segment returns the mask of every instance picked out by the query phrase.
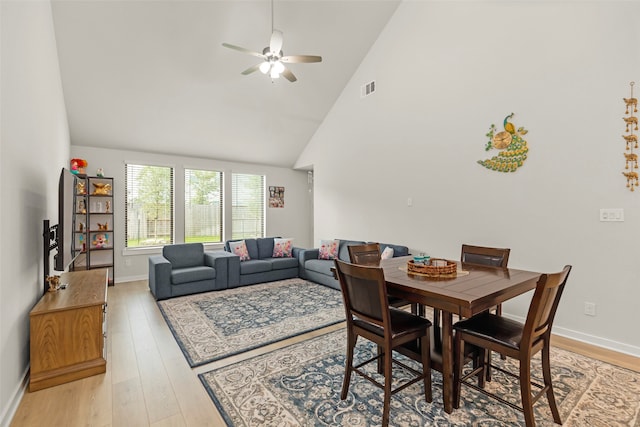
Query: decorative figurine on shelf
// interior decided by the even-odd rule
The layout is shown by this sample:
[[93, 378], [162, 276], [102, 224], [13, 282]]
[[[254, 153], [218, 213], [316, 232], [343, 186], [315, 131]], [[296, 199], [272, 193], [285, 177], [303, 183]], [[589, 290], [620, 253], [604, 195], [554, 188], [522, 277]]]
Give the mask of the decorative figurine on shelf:
[[88, 164], [86, 160], [77, 158], [74, 158], [70, 160], [71, 173], [78, 175], [86, 175], [86, 168]]
[[111, 190], [111, 185], [107, 183], [92, 183], [95, 189], [94, 190], [92, 194], [95, 195], [109, 195]]
[[78, 226], [78, 230], [81, 234], [84, 230], [84, 223], [80, 222], [79, 222]]
[[99, 233], [101, 234], [96, 234], [92, 243], [96, 249], [97, 247], [98, 249], [103, 248], [107, 245], [108, 245], [108, 235], [105, 233]]
[[96, 176], [99, 177], [104, 177], [104, 173], [103, 168], [98, 168], [96, 172]]
[[86, 194], [86, 190], [85, 181], [81, 180], [83, 181], [78, 181], [76, 185], [76, 194], [79, 195], [84, 195]]
[[60, 289], [60, 277], [59, 275], [56, 275], [52, 276], [47, 276], [46, 280], [49, 285], [48, 291], [50, 292], [54, 292]]
[[86, 214], [86, 207], [84, 199], [80, 199], [78, 203], [78, 209], [77, 213], [82, 214]]
[[107, 213], [111, 213], [111, 202], [108, 200], [106, 200], [105, 203], [106, 206], [105, 211]]
[[104, 231], [108, 230], [108, 222], [103, 223], [105, 224], [97, 223], [98, 227], [98, 230]]

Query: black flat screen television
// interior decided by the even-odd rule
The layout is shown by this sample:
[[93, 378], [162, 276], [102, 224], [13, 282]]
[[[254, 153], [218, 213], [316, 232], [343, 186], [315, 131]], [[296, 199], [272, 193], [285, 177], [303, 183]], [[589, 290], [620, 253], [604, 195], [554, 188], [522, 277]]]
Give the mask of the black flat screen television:
[[57, 271], [65, 271], [73, 261], [78, 254], [74, 250], [74, 204], [75, 176], [67, 169], [63, 167], [59, 178], [58, 193], [58, 223], [56, 233], [57, 253], [54, 257], [54, 269]]

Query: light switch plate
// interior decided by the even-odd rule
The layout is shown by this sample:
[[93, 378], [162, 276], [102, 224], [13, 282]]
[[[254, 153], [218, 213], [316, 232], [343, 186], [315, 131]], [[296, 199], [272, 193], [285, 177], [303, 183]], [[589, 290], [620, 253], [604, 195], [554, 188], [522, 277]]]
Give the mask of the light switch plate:
[[624, 221], [624, 208], [600, 208], [600, 222], [620, 222]]

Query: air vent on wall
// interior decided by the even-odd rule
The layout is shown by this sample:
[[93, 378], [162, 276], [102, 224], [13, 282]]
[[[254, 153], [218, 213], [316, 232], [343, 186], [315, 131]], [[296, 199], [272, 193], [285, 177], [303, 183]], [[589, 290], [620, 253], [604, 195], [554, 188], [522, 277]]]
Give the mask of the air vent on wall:
[[375, 81], [371, 81], [371, 82], [361, 86], [361, 97], [365, 97], [371, 94], [375, 91]]

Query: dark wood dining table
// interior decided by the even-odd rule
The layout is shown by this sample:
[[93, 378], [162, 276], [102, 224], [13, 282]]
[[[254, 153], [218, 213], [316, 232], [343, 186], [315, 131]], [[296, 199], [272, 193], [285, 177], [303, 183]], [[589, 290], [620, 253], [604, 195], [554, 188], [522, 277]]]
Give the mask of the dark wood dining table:
[[384, 271], [388, 294], [413, 302], [442, 310], [442, 354], [443, 402], [446, 413], [451, 413], [453, 409], [453, 371], [454, 365], [453, 338], [453, 314], [466, 318], [487, 310], [510, 299], [534, 289], [541, 273], [509, 268], [504, 269], [458, 263], [458, 269], [463, 272], [454, 277], [436, 278], [407, 273], [407, 261], [413, 258], [409, 256], [382, 260], [380, 266]]

